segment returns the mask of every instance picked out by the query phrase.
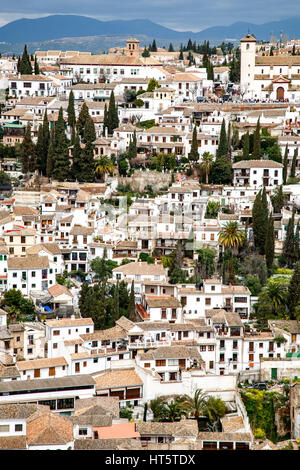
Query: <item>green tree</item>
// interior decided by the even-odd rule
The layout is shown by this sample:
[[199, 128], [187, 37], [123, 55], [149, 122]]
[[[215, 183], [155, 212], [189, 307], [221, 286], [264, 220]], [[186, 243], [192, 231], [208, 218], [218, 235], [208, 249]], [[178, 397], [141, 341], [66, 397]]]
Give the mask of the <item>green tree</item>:
[[226, 249], [237, 251], [244, 241], [245, 237], [245, 231], [241, 230], [237, 222], [228, 222], [222, 229], [219, 233], [219, 243]]
[[196, 126], [194, 126], [192, 139], [191, 150], [189, 155], [189, 159], [193, 162], [197, 162], [199, 159], [198, 145], [197, 138], [197, 131]]
[[142, 57], [146, 57], [144, 58], [149, 57], [150, 57], [150, 53], [148, 49], [147, 49], [145, 46], [142, 54]]
[[147, 89], [146, 92], [152, 92], [158, 88], [160, 88], [159, 82], [154, 78], [151, 78], [148, 83]]
[[128, 317], [131, 321], [136, 322], [137, 320], [136, 307], [135, 298], [134, 285], [134, 281], [132, 280], [131, 288], [129, 297], [128, 316]]
[[25, 133], [24, 138], [20, 146], [20, 155], [22, 167], [22, 173], [27, 174], [25, 173], [31, 172], [35, 170], [35, 146], [32, 140], [31, 133], [31, 126], [29, 122], [28, 124]]
[[95, 172], [96, 176], [100, 178], [102, 181], [105, 180], [105, 176], [108, 174], [112, 174], [114, 170], [114, 166], [112, 160], [110, 159], [106, 156], [102, 156], [96, 161], [96, 165]]
[[275, 242], [274, 235], [274, 220], [272, 214], [273, 213], [270, 213], [268, 222], [266, 238], [265, 244], [265, 248], [266, 262], [269, 273], [271, 273], [271, 271], [274, 259]]
[[218, 147], [216, 155], [216, 158], [222, 157], [227, 155], [227, 151], [228, 147], [226, 131], [225, 122], [225, 120], [223, 119], [221, 127], [221, 129]]
[[271, 197], [271, 201], [273, 206], [274, 212], [275, 213], [281, 213], [281, 210], [284, 205], [287, 201], [287, 195], [284, 194], [282, 185], [275, 187], [274, 193]]
[[268, 209], [266, 195], [265, 187], [264, 186], [263, 191], [259, 191], [255, 199], [252, 210], [252, 226], [254, 239], [254, 243], [255, 247], [259, 250], [260, 254], [265, 254], [266, 235], [267, 231], [268, 223]]
[[40, 73], [39, 65], [37, 59], [36, 55], [34, 61], [34, 73], [35, 75], [39, 75]]
[[108, 112], [106, 102], [104, 108], [104, 113], [103, 128], [102, 135], [105, 136], [106, 132], [106, 128], [108, 128]]
[[168, 52], [174, 52], [174, 48], [172, 43], [170, 43], [168, 50]]
[[27, 49], [27, 45], [25, 45], [24, 48], [22, 56], [20, 61], [19, 68], [19, 73], [22, 75], [31, 75], [32, 73], [32, 68], [29, 55], [28, 54]]
[[59, 111], [59, 115], [56, 127], [55, 136], [55, 147], [53, 163], [53, 167], [52, 176], [54, 180], [61, 181], [66, 181], [70, 176], [70, 168], [69, 151], [67, 138], [65, 132], [65, 122], [63, 116], [63, 111], [62, 106]]
[[205, 175], [205, 183], [208, 184], [208, 179], [211, 169], [213, 161], [213, 155], [207, 151], [203, 153], [201, 159], [201, 168], [203, 171]]
[[288, 145], [286, 145], [284, 156], [283, 167], [283, 184], [286, 185], [287, 181], [288, 163]]
[[46, 171], [46, 175], [49, 179], [50, 178], [52, 177], [53, 169], [53, 164], [55, 156], [55, 134], [53, 130], [50, 135], [49, 145], [47, 155]]
[[258, 117], [256, 128], [254, 135], [253, 150], [253, 159], [257, 160], [261, 159], [261, 147], [260, 138], [260, 120]]
[[283, 246], [282, 254], [285, 260], [288, 267], [292, 267], [296, 260], [296, 255], [295, 234], [295, 214], [293, 210], [292, 217], [288, 219], [290, 220], [288, 222], [286, 233]]
[[88, 120], [89, 114], [89, 110], [87, 105], [84, 101], [83, 103], [76, 123], [77, 133], [83, 138], [85, 125], [87, 118]]
[[[72, 90], [71, 89], [69, 96], [67, 112], [68, 114], [68, 124], [71, 128], [73, 130], [76, 124], [76, 120], [74, 102], [74, 95]], [[74, 144], [74, 142], [71, 143]]]
[[50, 141], [50, 136], [49, 123], [47, 114], [47, 110], [45, 110], [45, 112], [43, 120], [43, 140], [42, 138], [43, 146], [43, 155], [41, 155], [41, 163], [40, 170], [43, 176], [46, 176], [47, 172], [47, 158]]
[[300, 300], [300, 262], [298, 261], [295, 266], [293, 275], [292, 276], [291, 280], [288, 287], [288, 295], [287, 302], [289, 314], [290, 318], [294, 319], [295, 315], [295, 309], [298, 304], [299, 304]]
[[197, 389], [195, 392], [193, 397], [191, 397], [187, 395], [183, 396], [185, 397], [185, 402], [189, 415], [192, 416], [197, 419], [203, 416], [204, 411], [205, 409], [207, 397], [206, 393], [201, 390], [202, 389]]
[[211, 170], [211, 183], [224, 185], [233, 183], [232, 182], [232, 166], [230, 160], [225, 156], [221, 156], [217, 158], [216, 158], [212, 165]]
[[294, 153], [291, 166], [290, 175], [291, 178], [295, 178], [296, 174], [296, 165], [298, 154], [298, 150], [297, 147], [294, 151]]
[[249, 131], [246, 132], [243, 145], [243, 160], [248, 160], [249, 158], [250, 143], [249, 138]]
[[114, 93], [112, 89], [111, 93], [107, 115], [107, 122], [108, 134], [112, 135], [115, 128], [117, 128], [119, 124], [118, 111], [118, 107], [116, 106]]

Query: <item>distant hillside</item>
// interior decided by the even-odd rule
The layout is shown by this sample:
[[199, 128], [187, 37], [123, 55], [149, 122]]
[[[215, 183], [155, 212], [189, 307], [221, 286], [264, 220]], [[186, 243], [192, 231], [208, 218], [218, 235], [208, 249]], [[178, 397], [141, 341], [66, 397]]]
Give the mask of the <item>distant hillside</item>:
[[181, 32], [166, 28], [149, 20], [137, 20], [125, 21], [121, 20], [111, 21], [102, 21], [84, 16], [70, 15], [53, 15], [48, 17], [33, 19], [22, 19], [14, 21], [0, 28], [0, 52], [17, 53], [22, 52], [24, 44], [28, 44], [28, 49], [32, 52], [38, 49], [74, 49], [96, 53], [100, 50], [106, 50], [110, 47], [123, 45], [129, 37], [134, 36], [140, 39], [142, 46], [147, 45], [155, 38], [159, 46], [167, 47], [171, 41], [178, 49], [181, 43], [186, 43], [188, 39], [201, 43], [205, 40], [209, 40], [212, 45], [217, 45], [224, 41], [237, 42], [249, 32], [255, 35], [258, 40], [269, 40], [271, 32], [279, 39], [280, 32], [287, 34], [289, 38], [300, 38], [300, 17], [290, 18], [285, 20], [267, 23], [260, 25], [244, 22], [238, 22], [228, 26], [217, 26], [208, 28], [196, 33], [189, 31]]

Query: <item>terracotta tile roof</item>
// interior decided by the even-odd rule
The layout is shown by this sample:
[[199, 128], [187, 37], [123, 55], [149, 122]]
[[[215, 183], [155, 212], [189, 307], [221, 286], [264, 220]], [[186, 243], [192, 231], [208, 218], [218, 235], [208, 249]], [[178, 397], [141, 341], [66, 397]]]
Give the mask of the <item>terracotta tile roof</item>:
[[140, 359], [142, 360], [169, 359], [185, 359], [192, 358], [190, 359], [196, 358], [202, 361], [202, 358], [197, 348], [196, 347], [178, 346], [162, 346], [158, 348], [140, 355]]
[[20, 403], [16, 404], [0, 404], [0, 420], [9, 419], [27, 419], [34, 415], [38, 412], [42, 413], [50, 409], [49, 407], [40, 405], [32, 404], [25, 404]]
[[234, 417], [225, 417], [221, 419], [221, 421], [222, 427], [224, 432], [239, 432], [244, 431], [245, 426], [243, 420], [241, 416], [236, 416]]
[[253, 439], [250, 433], [244, 432], [200, 432], [198, 435], [198, 440], [205, 441], [228, 441], [247, 442], [251, 442], [254, 440]]
[[93, 428], [93, 431], [98, 431], [99, 439], [117, 439], [126, 438], [131, 439], [136, 438], [140, 438], [140, 433], [135, 430], [135, 423], [121, 423], [117, 424], [107, 427], [102, 427], [98, 428], [98, 427]]
[[232, 165], [233, 169], [237, 169], [258, 168], [283, 168], [283, 164], [270, 160], [244, 160], [246, 161], [242, 161], [235, 163]]
[[111, 415], [115, 418], [119, 418], [119, 399], [120, 398], [116, 397], [95, 396], [90, 398], [82, 399], [77, 399], [75, 402], [75, 415], [90, 415], [91, 413], [98, 414], [105, 414], [109, 413]]
[[145, 300], [147, 304], [150, 308], [177, 308], [181, 307], [181, 304], [178, 299], [170, 297], [162, 297], [164, 296], [158, 297], [150, 296], [146, 296]]
[[125, 317], [125, 316], [121, 316], [116, 322], [116, 324], [126, 331], [128, 331], [134, 327], [135, 323]]
[[182, 420], [178, 422], [140, 422], [136, 423], [136, 430], [142, 435], [171, 436], [197, 437], [198, 433], [198, 426], [196, 420]]
[[124, 329], [118, 326], [113, 327], [106, 330], [97, 330], [90, 334], [80, 334], [81, 338], [85, 341], [98, 340], [108, 340], [113, 339], [124, 338], [128, 335], [127, 334], [124, 330]]
[[72, 297], [73, 297], [73, 295], [67, 287], [63, 285], [57, 284], [54, 285], [48, 288], [48, 291], [54, 298], [64, 294], [69, 296]]
[[28, 253], [26, 254], [36, 254], [40, 252], [41, 250], [45, 250], [49, 252], [54, 255], [57, 254], [61, 254], [61, 251], [59, 245], [55, 243], [41, 243], [28, 248], [26, 252]]
[[49, 412], [43, 414], [43, 415], [34, 419], [29, 419], [27, 423], [27, 441], [29, 445], [53, 445], [66, 444], [73, 441], [73, 425], [70, 419], [55, 413]]
[[87, 227], [79, 225], [74, 225], [74, 226], [70, 232], [71, 235], [92, 235], [94, 232], [94, 228], [90, 227]]
[[68, 365], [68, 363], [64, 357], [57, 357], [53, 358], [50, 358], [36, 359], [25, 361], [17, 361], [16, 365], [17, 365], [18, 369], [22, 371], [27, 370], [45, 368], [59, 366], [63, 366]]
[[103, 389], [129, 386], [138, 385], [143, 385], [143, 381], [134, 369], [120, 369], [118, 370], [112, 370], [96, 377], [94, 377], [96, 384], [96, 390]]
[[75, 319], [69, 318], [63, 318], [65, 319], [53, 320], [47, 320], [46, 322], [46, 326], [53, 327], [59, 327], [78, 326], [93, 325], [94, 323], [92, 319], [90, 318], [79, 318]]
[[0, 449], [3, 450], [10, 450], [15, 449], [15, 450], [19, 449], [23, 450], [27, 449], [26, 436], [1, 436], [0, 439]]
[[142, 450], [141, 443], [139, 440], [131, 439], [90, 439], [92, 440], [84, 439], [76, 439], [74, 442], [74, 450], [123, 450], [131, 449], [138, 450], [138, 449]]
[[47, 256], [29, 255], [25, 256], [27, 257], [18, 257], [8, 258], [7, 265], [9, 270], [10, 269], [42, 269], [49, 268], [49, 260]]
[[149, 264], [146, 262], [132, 262], [123, 266], [119, 266], [119, 267], [113, 269], [113, 272], [121, 272], [126, 275], [136, 275], [134, 274], [141, 275], [166, 275], [166, 272], [164, 268], [161, 264]]

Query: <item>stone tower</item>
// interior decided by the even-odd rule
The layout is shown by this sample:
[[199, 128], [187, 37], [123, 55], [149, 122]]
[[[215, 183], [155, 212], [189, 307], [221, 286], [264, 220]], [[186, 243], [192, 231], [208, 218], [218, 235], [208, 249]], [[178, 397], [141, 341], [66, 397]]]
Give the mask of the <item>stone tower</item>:
[[127, 41], [126, 42], [127, 46], [126, 47], [126, 55], [129, 56], [139, 57], [140, 53], [140, 46], [139, 48], [140, 41], [134, 38], [132, 38]]
[[256, 39], [253, 35], [249, 34], [241, 39], [241, 61], [240, 80], [240, 84], [241, 92], [244, 98], [251, 98], [253, 94], [254, 88], [255, 63], [256, 47]]

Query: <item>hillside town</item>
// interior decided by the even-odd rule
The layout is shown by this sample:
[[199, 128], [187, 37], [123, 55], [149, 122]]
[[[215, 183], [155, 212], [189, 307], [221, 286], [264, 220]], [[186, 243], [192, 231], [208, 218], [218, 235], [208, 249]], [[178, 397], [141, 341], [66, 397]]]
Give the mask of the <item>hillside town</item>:
[[18, 450], [300, 450], [300, 69], [299, 40], [261, 43], [249, 32], [236, 48], [229, 42], [216, 47], [190, 42], [179, 50], [160, 48], [155, 42], [143, 47], [138, 39], [129, 38], [124, 46], [112, 48], [106, 54], [53, 50], [28, 53], [26, 44], [20, 57], [2, 55], [0, 62], [0, 450]]

